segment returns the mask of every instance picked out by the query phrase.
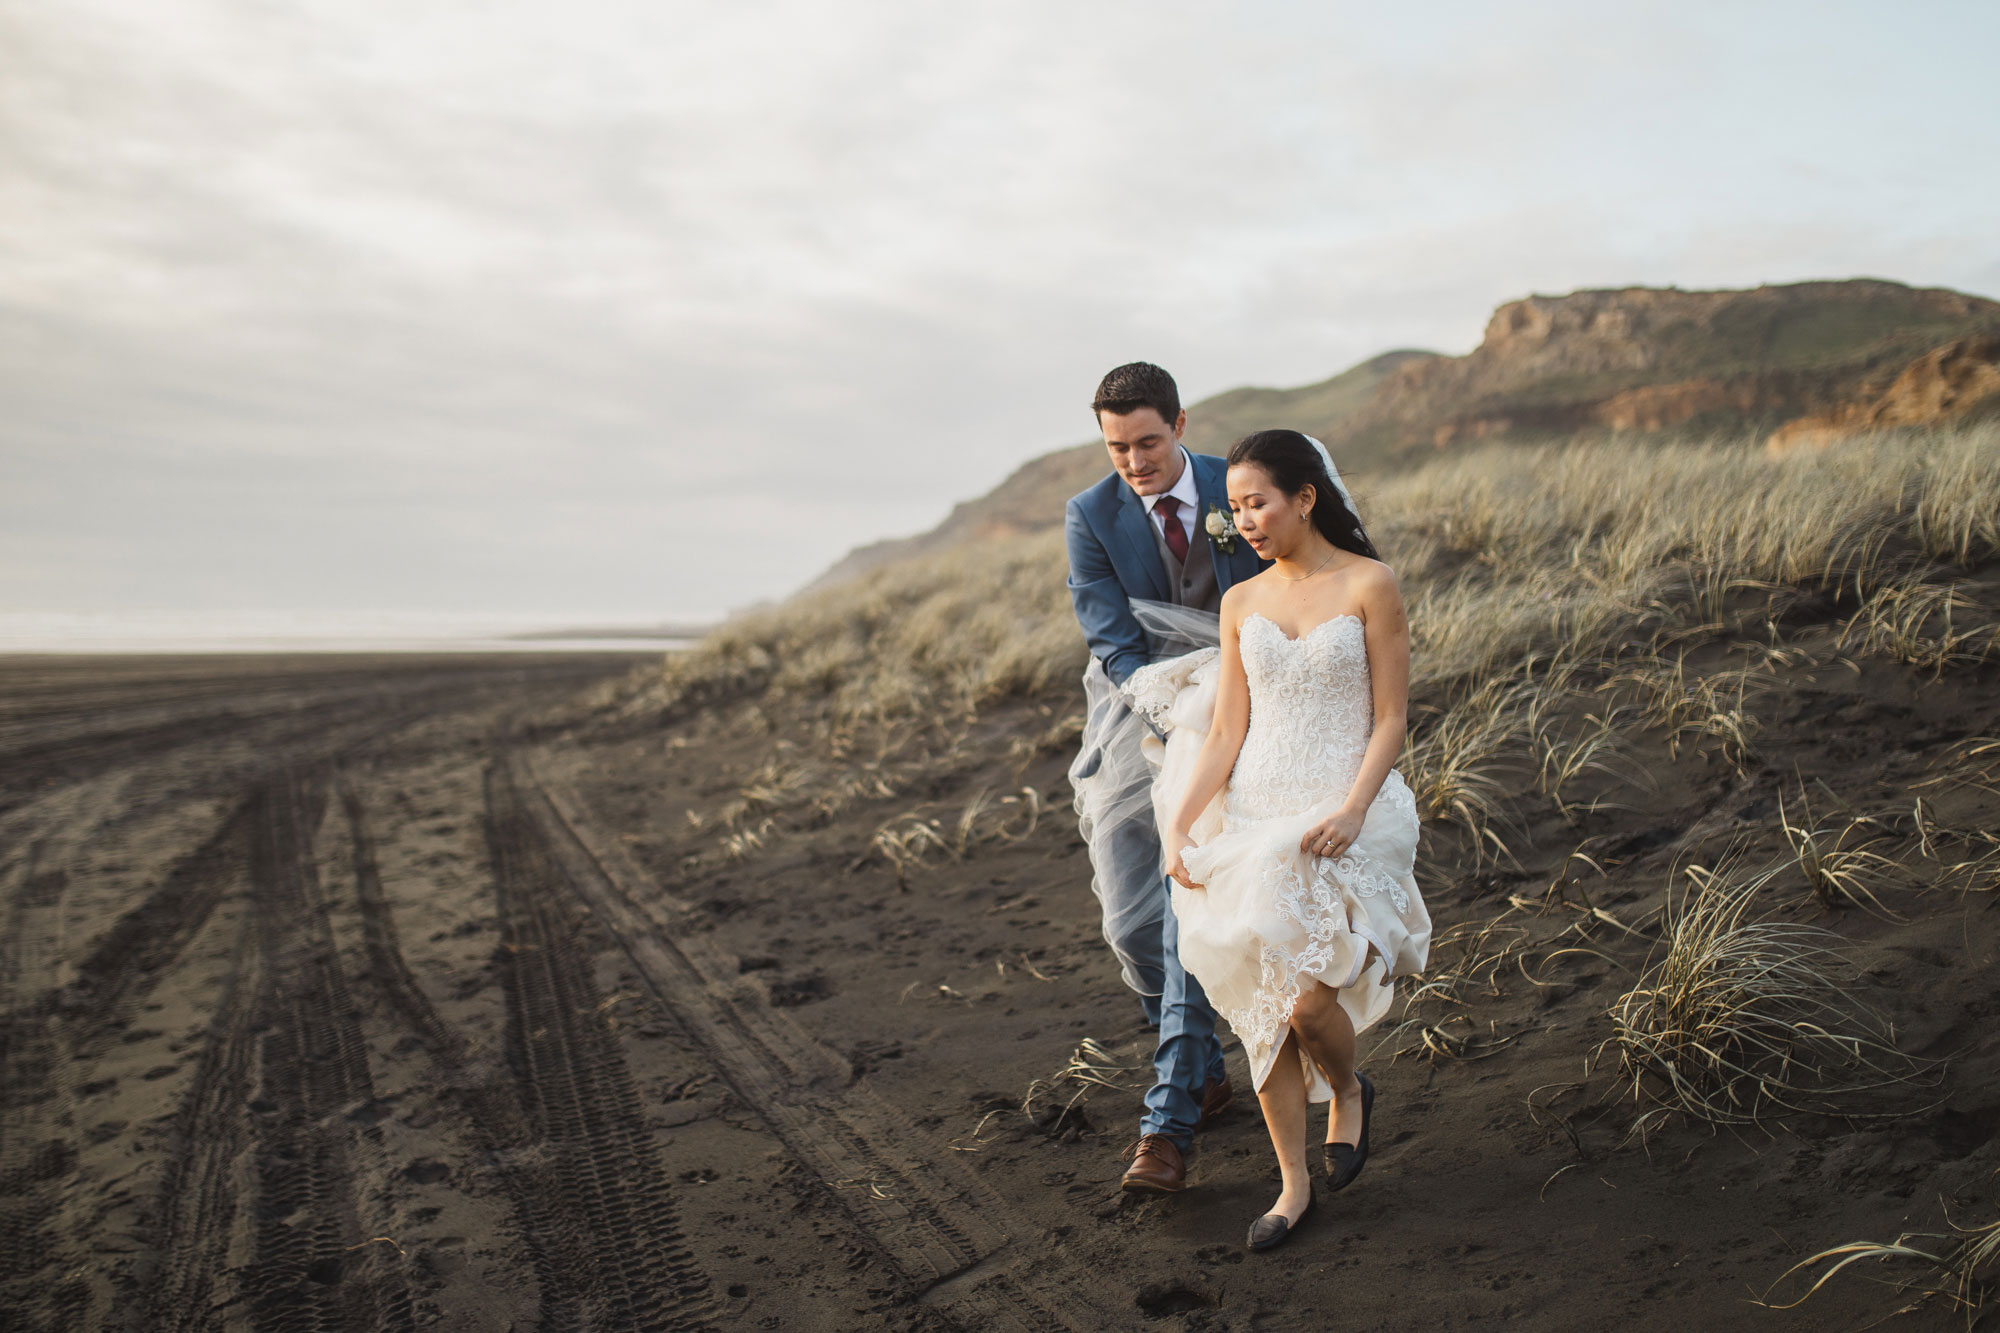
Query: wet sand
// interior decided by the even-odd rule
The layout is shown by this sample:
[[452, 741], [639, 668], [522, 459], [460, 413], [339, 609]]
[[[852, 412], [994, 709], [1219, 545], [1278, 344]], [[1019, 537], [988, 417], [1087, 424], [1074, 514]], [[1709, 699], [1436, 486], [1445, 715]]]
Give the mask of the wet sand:
[[[0, 1115], [0, 1306], [19, 1329], [1413, 1329], [1511, 1323], [1539, 1329], [1854, 1329], [1896, 1308], [1893, 1292], [1848, 1279], [1793, 1312], [1750, 1304], [1796, 1258], [1839, 1242], [1990, 1219], [2000, 1120], [1994, 896], [1910, 890], [1890, 900], [1901, 919], [1797, 909], [1850, 941], [1856, 987], [1893, 1017], [1906, 1050], [1953, 1061], [1898, 1121], [1858, 1126], [1803, 1117], [1766, 1135], [1670, 1126], [1643, 1147], [1620, 1142], [1634, 1110], [1604, 1063], [1585, 1069], [1650, 942], [1603, 926], [1568, 956], [1578, 913], [1543, 900], [1570, 850], [1587, 843], [1608, 872], [1588, 883], [1592, 904], [1642, 927], [1685, 848], [1733, 830], [1767, 833], [1777, 784], [1822, 774], [1853, 802], [1899, 803], [1952, 740], [2000, 731], [2000, 688], [1986, 671], [1932, 678], [1874, 662], [1786, 681], [1749, 774], [1648, 741], [1633, 756], [1655, 779], [1645, 802], [1535, 824], [1516, 839], [1522, 865], [1426, 885], [1440, 928], [1502, 916], [1541, 949], [1531, 977], [1510, 958], [1443, 1030], [1457, 1054], [1375, 1052], [1376, 1149], [1366, 1174], [1272, 1255], [1246, 1254], [1242, 1233], [1275, 1193], [1275, 1169], [1237, 1050], [1238, 1105], [1202, 1134], [1189, 1192], [1158, 1200], [1117, 1193], [1150, 1041], [1101, 941], [1063, 777], [1062, 700], [998, 706], [875, 792], [744, 809], [757, 775], [812, 754], [814, 737], [778, 715], [736, 709], [647, 719], [599, 709], [630, 657], [512, 659], [18, 659], [0, 663]], [[1021, 1106], [1087, 1037], [1127, 1068], [1063, 1112], [1079, 1085]], [[873, 835], [934, 818], [946, 846], [899, 874]], [[1993, 825], [1991, 795], [1943, 795], [1946, 818]], [[1963, 1322], [1934, 1304], [1896, 1326], [1945, 1328]]]

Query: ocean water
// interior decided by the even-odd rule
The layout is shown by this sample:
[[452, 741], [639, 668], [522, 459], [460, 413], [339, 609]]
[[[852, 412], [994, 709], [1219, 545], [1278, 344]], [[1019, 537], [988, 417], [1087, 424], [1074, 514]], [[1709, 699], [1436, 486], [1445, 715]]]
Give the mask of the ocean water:
[[663, 652], [686, 648], [696, 641], [687, 630], [558, 615], [501, 616], [454, 613], [368, 613], [335, 615], [283, 612], [81, 614], [33, 612], [0, 612], [0, 654], [478, 653]]

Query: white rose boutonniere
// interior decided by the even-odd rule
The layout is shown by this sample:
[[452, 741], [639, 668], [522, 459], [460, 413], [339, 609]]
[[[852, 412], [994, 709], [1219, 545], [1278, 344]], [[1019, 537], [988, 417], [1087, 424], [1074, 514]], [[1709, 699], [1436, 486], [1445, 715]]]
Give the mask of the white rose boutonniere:
[[1218, 549], [1225, 554], [1233, 554], [1236, 539], [1239, 534], [1230, 514], [1218, 507], [1212, 506], [1205, 519], [1205, 531]]

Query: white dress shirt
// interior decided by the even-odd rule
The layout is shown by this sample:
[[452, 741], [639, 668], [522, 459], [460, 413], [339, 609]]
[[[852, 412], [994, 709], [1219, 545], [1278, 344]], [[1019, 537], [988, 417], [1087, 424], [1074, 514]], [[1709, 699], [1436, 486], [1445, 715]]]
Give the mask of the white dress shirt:
[[1188, 550], [1193, 550], [1200, 500], [1191, 457], [1183, 445], [1181, 449], [1183, 464], [1179, 479], [1169, 491], [1140, 497], [1156, 528], [1164, 538], [1166, 518], [1156, 508], [1157, 502], [1165, 496], [1170, 495], [1181, 503], [1181, 507], [1176, 517], [1181, 524], [1188, 541]]

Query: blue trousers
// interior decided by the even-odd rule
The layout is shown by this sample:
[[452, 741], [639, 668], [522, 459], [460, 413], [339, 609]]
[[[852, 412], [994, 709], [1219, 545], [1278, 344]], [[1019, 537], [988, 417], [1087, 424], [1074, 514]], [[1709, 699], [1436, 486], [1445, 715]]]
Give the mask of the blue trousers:
[[[1140, 996], [1149, 1021], [1158, 1023], [1159, 1032], [1154, 1059], [1154, 1084], [1146, 1095], [1141, 1134], [1166, 1134], [1186, 1152], [1192, 1148], [1192, 1134], [1199, 1119], [1206, 1085], [1226, 1074], [1221, 1044], [1215, 1033], [1216, 1017], [1197, 980], [1183, 969], [1178, 954], [1178, 922], [1169, 900], [1161, 923], [1160, 994]], [[1162, 895], [1168, 894], [1169, 881], [1162, 879]]]

